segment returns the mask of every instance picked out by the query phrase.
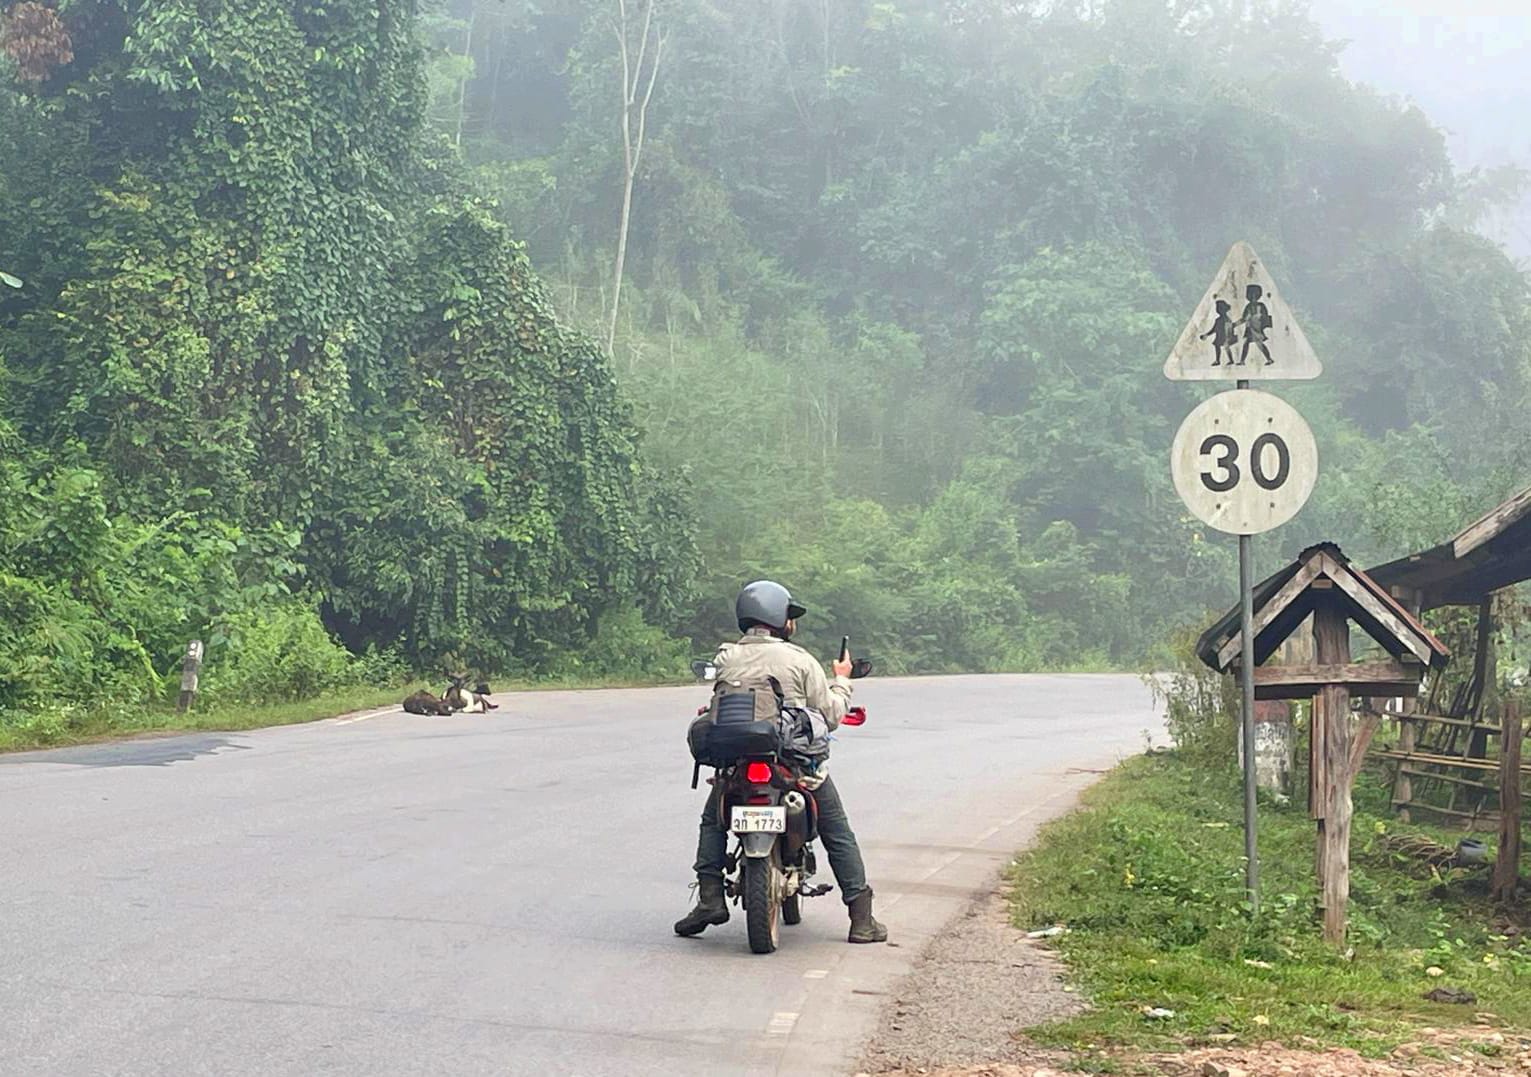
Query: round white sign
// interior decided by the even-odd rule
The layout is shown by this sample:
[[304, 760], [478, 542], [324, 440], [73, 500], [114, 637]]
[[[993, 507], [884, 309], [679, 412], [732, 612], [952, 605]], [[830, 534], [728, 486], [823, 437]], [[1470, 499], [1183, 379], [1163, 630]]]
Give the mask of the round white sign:
[[1274, 529], [1294, 517], [1311, 495], [1318, 473], [1317, 446], [1310, 427], [1294, 408], [1276, 396], [1256, 390], [1240, 389], [1220, 393], [1195, 408], [1182, 424], [1174, 439], [1171, 461], [1174, 485], [1191, 513], [1214, 528], [1231, 534], [1252, 535]]

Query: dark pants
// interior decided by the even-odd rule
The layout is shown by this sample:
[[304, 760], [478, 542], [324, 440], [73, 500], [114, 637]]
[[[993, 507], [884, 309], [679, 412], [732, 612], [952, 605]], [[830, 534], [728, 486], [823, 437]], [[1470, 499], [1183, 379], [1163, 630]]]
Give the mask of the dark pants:
[[[847, 905], [868, 888], [862, 858], [841, 800], [832, 780], [828, 777], [813, 795], [818, 807], [818, 835], [827, 855], [843, 899]], [[718, 821], [718, 800], [721, 790], [714, 785], [701, 815], [696, 863], [693, 868], [698, 876], [722, 877], [726, 866], [728, 834]]]

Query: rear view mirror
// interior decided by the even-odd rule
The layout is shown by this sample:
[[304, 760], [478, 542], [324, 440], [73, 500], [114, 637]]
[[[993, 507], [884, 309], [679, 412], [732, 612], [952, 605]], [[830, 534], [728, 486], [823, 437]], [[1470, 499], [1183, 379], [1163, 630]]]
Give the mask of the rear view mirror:
[[716, 679], [716, 667], [711, 660], [698, 659], [692, 662], [691, 667], [693, 673], [698, 681], [707, 682]]
[[851, 679], [859, 679], [869, 676], [873, 670], [873, 664], [871, 660], [866, 658], [857, 658], [852, 660], [852, 668], [850, 674]]

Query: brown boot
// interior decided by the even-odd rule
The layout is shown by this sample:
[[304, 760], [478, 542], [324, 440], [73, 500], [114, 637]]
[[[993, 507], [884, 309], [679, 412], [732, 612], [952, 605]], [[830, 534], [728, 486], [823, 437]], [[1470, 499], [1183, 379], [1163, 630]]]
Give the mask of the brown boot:
[[848, 939], [850, 943], [866, 944], [887, 942], [888, 936], [887, 928], [874, 918], [872, 909], [873, 891], [869, 888], [852, 900], [848, 907], [851, 924]]
[[726, 923], [730, 917], [725, 898], [723, 880], [715, 876], [698, 876], [698, 901], [696, 907], [683, 918], [675, 923], [674, 930], [677, 935], [688, 937], [699, 935], [708, 927]]

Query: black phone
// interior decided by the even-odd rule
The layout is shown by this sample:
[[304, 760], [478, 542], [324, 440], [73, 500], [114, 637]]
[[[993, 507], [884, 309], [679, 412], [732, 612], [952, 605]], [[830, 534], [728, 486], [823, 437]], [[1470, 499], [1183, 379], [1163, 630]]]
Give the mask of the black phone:
[[849, 635], [842, 636], [842, 642], [839, 654], [839, 660], [844, 661], [849, 657]]

